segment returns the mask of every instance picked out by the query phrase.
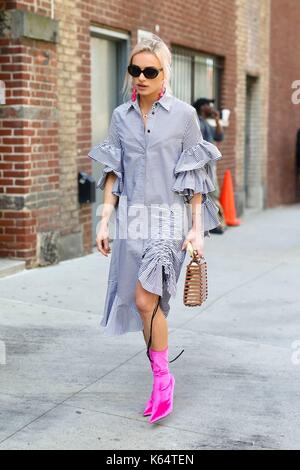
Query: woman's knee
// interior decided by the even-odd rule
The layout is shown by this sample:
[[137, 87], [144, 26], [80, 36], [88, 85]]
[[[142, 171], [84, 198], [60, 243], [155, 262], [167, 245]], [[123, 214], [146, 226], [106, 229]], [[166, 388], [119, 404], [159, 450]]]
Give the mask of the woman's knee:
[[139, 312], [142, 317], [149, 315], [149, 314], [151, 311], [153, 303], [153, 300], [151, 303], [150, 299], [143, 295], [137, 295], [135, 300], [136, 306]]
[[145, 290], [137, 288], [136, 293], [135, 300], [136, 306], [142, 318], [147, 318], [152, 312], [155, 306], [157, 301], [154, 294], [147, 293], [143, 292]]

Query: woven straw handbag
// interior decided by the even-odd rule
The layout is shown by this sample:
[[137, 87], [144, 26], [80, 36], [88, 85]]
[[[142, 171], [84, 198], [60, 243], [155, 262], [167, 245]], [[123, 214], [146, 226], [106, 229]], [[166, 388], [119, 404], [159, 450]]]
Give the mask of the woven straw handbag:
[[183, 298], [183, 302], [185, 306], [198, 306], [202, 304], [207, 298], [208, 291], [207, 274], [207, 264], [205, 258], [202, 256], [197, 258], [197, 252], [193, 248], [192, 244], [189, 242], [187, 245], [187, 250], [190, 255], [192, 259], [186, 267], [186, 273], [184, 287]]

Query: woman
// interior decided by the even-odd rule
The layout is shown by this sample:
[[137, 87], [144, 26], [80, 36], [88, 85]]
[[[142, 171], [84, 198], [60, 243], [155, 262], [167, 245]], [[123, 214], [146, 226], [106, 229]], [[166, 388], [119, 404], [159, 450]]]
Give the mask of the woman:
[[108, 137], [90, 151], [88, 156], [104, 165], [103, 172], [97, 186], [104, 190], [104, 200], [99, 231], [96, 240], [99, 251], [106, 257], [110, 252], [108, 223], [112, 212], [116, 208], [116, 233], [114, 238], [103, 318], [101, 324], [109, 335], [123, 334], [130, 331], [143, 331], [154, 379], [151, 396], [144, 410], [144, 416], [150, 416], [149, 422], [154, 423], [170, 414], [173, 408], [174, 376], [170, 373], [168, 363], [168, 329], [167, 320], [170, 295], [175, 296], [178, 278], [185, 258], [187, 243], [191, 242], [196, 254], [203, 255], [203, 238], [219, 224], [218, 209], [208, 197], [208, 193], [215, 190], [212, 171], [203, 168], [211, 168], [221, 156], [216, 146], [203, 140], [196, 111], [192, 106], [174, 97], [170, 87], [171, 54], [165, 43], [154, 34], [151, 39], [144, 39], [134, 47], [131, 53], [124, 84], [124, 91], [131, 91], [131, 99], [116, 108], [112, 115]]

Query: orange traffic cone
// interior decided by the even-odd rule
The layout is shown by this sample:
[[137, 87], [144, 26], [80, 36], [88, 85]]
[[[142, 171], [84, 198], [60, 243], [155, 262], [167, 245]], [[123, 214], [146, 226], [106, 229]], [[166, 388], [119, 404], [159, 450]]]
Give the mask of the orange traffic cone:
[[232, 180], [231, 173], [229, 169], [225, 171], [223, 184], [219, 200], [223, 208], [225, 221], [228, 226], [236, 226], [241, 224], [241, 220], [236, 217], [236, 212], [234, 200], [233, 185]]

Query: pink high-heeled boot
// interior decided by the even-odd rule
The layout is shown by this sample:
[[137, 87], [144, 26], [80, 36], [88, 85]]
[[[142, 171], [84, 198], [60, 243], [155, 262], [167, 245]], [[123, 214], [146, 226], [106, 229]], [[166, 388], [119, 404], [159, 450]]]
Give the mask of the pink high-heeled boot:
[[153, 362], [152, 365], [154, 380], [152, 396], [152, 412], [149, 421], [151, 424], [165, 417], [171, 413], [173, 409], [173, 396], [175, 384], [175, 377], [170, 373], [168, 363], [168, 347], [164, 350], [160, 351], [156, 351], [151, 348], [148, 351]]

